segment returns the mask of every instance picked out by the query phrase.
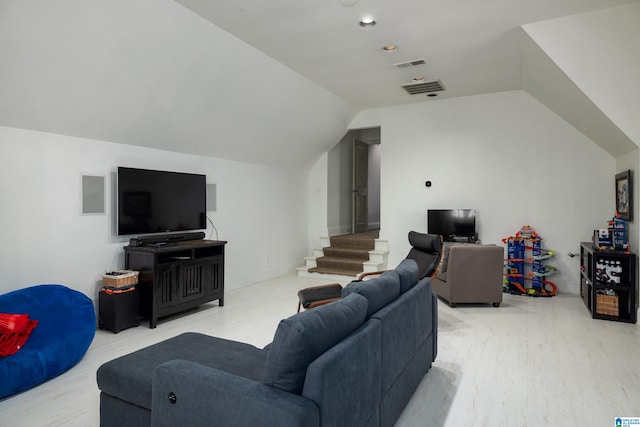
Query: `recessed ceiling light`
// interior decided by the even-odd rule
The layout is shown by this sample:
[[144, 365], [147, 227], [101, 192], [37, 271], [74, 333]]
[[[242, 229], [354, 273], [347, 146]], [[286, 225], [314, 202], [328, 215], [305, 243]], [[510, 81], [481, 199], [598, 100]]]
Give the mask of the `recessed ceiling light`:
[[398, 46], [394, 45], [390, 44], [392, 45], [387, 45], [382, 48], [383, 51], [388, 53], [397, 51], [398, 50]]
[[425, 78], [421, 76], [417, 76], [419, 77], [415, 77], [411, 80], [415, 82], [420, 82], [425, 80]]
[[363, 27], [371, 27], [375, 25], [376, 24], [375, 20], [371, 17], [367, 17], [369, 16], [362, 18], [362, 19], [359, 24]]

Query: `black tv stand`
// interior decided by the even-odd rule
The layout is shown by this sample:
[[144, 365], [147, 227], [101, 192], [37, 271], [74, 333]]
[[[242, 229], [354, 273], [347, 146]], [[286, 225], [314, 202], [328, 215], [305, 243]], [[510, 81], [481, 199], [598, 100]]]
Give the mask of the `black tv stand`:
[[158, 318], [187, 310], [217, 299], [220, 307], [224, 306], [224, 249], [227, 241], [199, 240], [190, 240], [167, 243], [155, 242], [154, 246], [125, 246], [125, 269], [140, 271], [138, 287], [140, 294], [140, 312], [144, 318], [149, 318], [150, 328], [156, 328]]
[[140, 246], [144, 247], [155, 248], [170, 247], [175, 246], [177, 242], [153, 242], [149, 243], [144, 243]]

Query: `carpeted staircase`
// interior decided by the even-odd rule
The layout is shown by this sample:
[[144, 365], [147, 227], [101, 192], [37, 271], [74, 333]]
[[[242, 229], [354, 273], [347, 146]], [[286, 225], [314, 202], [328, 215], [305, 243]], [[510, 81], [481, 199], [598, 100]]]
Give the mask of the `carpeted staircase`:
[[317, 258], [316, 261], [317, 266], [309, 269], [309, 273], [316, 273], [333, 274], [353, 276], [363, 272], [363, 263], [369, 260], [369, 252], [375, 248], [375, 240], [379, 235], [378, 230], [363, 233], [339, 235], [330, 237], [330, 246], [323, 248], [324, 256]]
[[388, 252], [385, 241], [378, 240], [379, 234], [378, 229], [363, 233], [345, 234], [321, 239], [323, 248], [314, 250], [315, 256], [307, 258], [307, 266], [298, 269], [300, 275], [321, 275], [325, 277], [331, 276], [336, 278], [344, 276], [354, 277], [365, 271], [376, 271], [386, 266], [386, 259]]

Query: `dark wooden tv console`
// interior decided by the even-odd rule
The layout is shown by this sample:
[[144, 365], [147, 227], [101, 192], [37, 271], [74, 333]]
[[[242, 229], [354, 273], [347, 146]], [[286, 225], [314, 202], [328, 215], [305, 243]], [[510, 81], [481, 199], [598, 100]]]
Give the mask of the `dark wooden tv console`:
[[125, 269], [140, 271], [137, 288], [140, 292], [140, 311], [143, 317], [149, 319], [151, 329], [156, 327], [158, 318], [187, 310], [217, 299], [220, 307], [224, 305], [224, 249], [227, 241], [199, 240], [192, 240], [163, 245], [133, 247], [125, 246]]

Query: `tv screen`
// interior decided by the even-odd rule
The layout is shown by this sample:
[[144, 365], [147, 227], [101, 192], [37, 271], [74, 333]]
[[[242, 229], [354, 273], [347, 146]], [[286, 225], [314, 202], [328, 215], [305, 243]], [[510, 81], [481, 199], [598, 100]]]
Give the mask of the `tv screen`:
[[206, 175], [193, 174], [163, 171], [118, 167], [117, 191], [118, 205], [118, 216], [117, 221], [118, 235], [142, 234], [164, 232], [186, 231], [206, 228]]
[[452, 240], [458, 237], [475, 239], [476, 235], [476, 230], [475, 226], [476, 218], [476, 211], [472, 209], [442, 209], [438, 210], [428, 210], [428, 234], [438, 234], [443, 236], [445, 240]]

